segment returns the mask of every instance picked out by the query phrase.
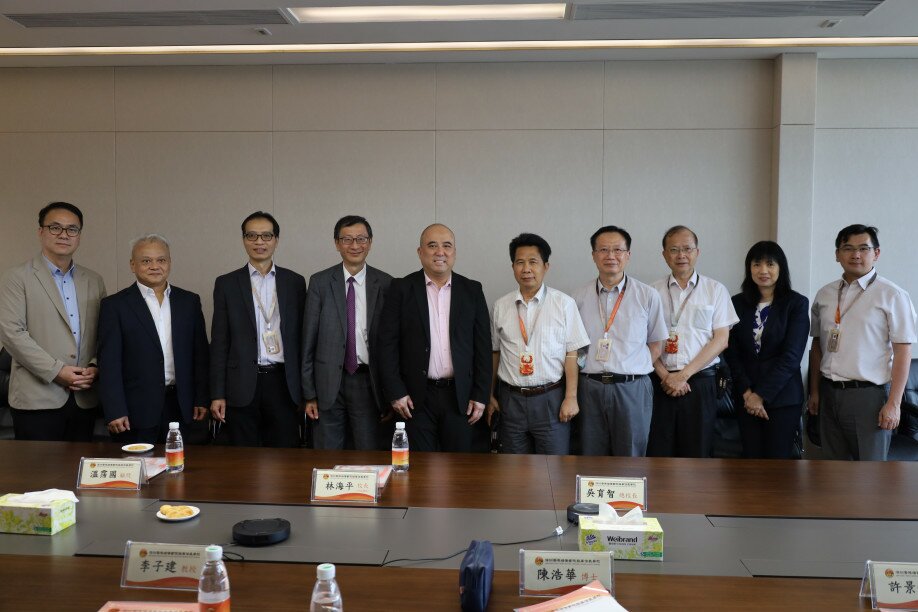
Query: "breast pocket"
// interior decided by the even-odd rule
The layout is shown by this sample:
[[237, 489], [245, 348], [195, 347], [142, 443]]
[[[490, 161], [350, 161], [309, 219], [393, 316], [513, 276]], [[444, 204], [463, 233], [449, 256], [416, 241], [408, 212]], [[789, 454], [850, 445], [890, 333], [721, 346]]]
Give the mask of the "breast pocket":
[[691, 327], [704, 330], [711, 330], [714, 311], [714, 305], [697, 305], [695, 306], [691, 306], [689, 323]]

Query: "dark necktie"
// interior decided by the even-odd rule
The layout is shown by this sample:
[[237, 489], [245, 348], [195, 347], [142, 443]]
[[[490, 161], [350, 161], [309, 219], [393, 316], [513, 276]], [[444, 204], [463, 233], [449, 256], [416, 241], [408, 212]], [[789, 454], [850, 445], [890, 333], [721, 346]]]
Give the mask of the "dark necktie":
[[358, 368], [358, 362], [356, 350], [356, 299], [354, 285], [354, 276], [347, 279], [348, 284], [346, 301], [347, 323], [345, 366], [346, 371], [350, 374], [354, 374]]

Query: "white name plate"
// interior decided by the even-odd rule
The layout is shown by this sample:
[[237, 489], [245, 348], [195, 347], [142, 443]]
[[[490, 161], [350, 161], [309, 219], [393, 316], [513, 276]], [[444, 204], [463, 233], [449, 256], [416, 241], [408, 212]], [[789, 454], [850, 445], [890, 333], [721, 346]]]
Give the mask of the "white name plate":
[[918, 563], [902, 563], [867, 561], [861, 585], [860, 597], [870, 597], [873, 609], [918, 610]]
[[574, 591], [585, 585], [597, 580], [614, 596], [613, 558], [611, 552], [588, 552], [533, 550], [520, 549], [519, 596], [554, 597]]
[[359, 471], [313, 468], [311, 501], [335, 502], [378, 503], [378, 472], [372, 468], [365, 471]]
[[608, 504], [617, 509], [628, 510], [638, 507], [647, 512], [647, 496], [646, 477], [638, 478], [576, 475], [576, 499], [578, 503], [587, 503]]
[[78, 472], [77, 487], [81, 489], [122, 489], [137, 490], [141, 489], [141, 483], [145, 481], [144, 464], [140, 458], [122, 459], [93, 458], [81, 458]]
[[181, 590], [197, 590], [201, 571], [205, 561], [205, 545], [196, 545], [137, 542], [128, 540], [126, 544], [121, 582], [121, 587]]

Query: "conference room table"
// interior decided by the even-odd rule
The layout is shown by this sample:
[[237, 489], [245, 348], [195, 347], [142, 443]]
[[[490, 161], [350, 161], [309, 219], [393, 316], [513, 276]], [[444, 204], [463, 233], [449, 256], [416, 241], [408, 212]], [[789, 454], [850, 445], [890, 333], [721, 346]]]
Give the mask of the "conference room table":
[[[651, 512], [731, 517], [782, 517], [835, 519], [912, 520], [918, 518], [918, 464], [910, 462], [850, 462], [455, 454], [414, 452], [409, 473], [393, 475], [381, 496], [377, 507], [527, 510], [555, 511], [560, 525], [568, 505], [573, 502], [577, 474], [647, 477]], [[386, 464], [390, 458], [386, 452], [331, 451], [188, 446], [184, 473], [158, 475], [138, 491], [76, 490], [79, 498], [132, 498], [190, 502], [309, 505], [312, 469], [344, 464]], [[653, 610], [869, 610], [869, 600], [858, 599], [859, 582], [849, 579], [615, 573], [616, 599], [630, 611]], [[0, 610], [96, 610], [107, 600], [194, 601], [194, 593], [120, 588], [121, 557], [39, 554], [11, 554], [3, 549], [4, 538], [37, 538], [42, 536], [4, 536], [0, 536]], [[458, 571], [451, 569], [338, 564], [338, 577], [347, 610], [458, 610]], [[74, 488], [80, 457], [122, 457], [116, 444], [0, 441], [0, 493]], [[234, 610], [303, 610], [308, 604], [315, 577], [314, 563], [232, 562], [228, 564]], [[518, 571], [497, 570], [488, 610], [508, 610], [540, 601], [518, 596]]]

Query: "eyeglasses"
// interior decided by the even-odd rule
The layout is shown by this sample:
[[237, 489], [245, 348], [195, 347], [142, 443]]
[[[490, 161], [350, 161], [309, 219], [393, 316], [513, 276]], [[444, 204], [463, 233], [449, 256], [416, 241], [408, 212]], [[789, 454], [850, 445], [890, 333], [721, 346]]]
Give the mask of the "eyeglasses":
[[359, 235], [357, 236], [341, 236], [337, 239], [342, 245], [349, 246], [355, 243], [359, 245], [365, 245], [372, 239], [365, 235]]
[[243, 235], [244, 239], [249, 242], [256, 242], [260, 238], [265, 242], [270, 242], [275, 238], [275, 234], [272, 232], [264, 232], [260, 233], [254, 232], [245, 232]]
[[865, 255], [871, 251], [875, 250], [877, 247], [862, 245], [857, 247], [850, 245], [845, 245], [839, 248], [839, 250], [846, 255], [850, 255], [856, 252], [861, 255]]
[[667, 249], [667, 252], [672, 256], [677, 256], [681, 254], [689, 255], [690, 254], [697, 250], [697, 247], [672, 247]]
[[47, 229], [52, 235], [56, 236], [61, 235], [62, 232], [66, 232], [67, 237], [75, 237], [81, 234], [81, 227], [75, 226], [69, 226], [65, 227], [58, 224], [50, 224], [48, 225], [43, 225], [40, 227]]
[[617, 248], [611, 248], [604, 247], [595, 249], [594, 252], [604, 256], [611, 254], [617, 256], [621, 256], [629, 252], [629, 249]]

